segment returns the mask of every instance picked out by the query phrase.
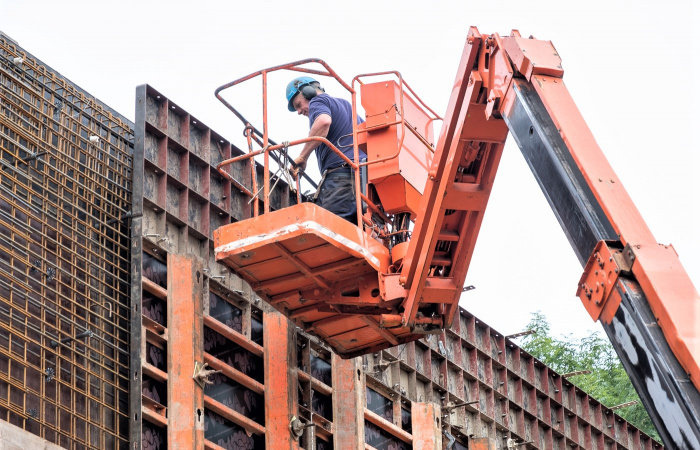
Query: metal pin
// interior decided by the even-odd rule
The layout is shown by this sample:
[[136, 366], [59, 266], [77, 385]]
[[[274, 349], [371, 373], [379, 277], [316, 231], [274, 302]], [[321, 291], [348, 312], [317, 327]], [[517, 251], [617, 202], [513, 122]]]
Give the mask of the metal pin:
[[507, 440], [507, 447], [509, 450], [514, 449], [519, 446], [522, 446], [526, 445], [534, 443], [532, 442], [534, 441], [529, 441], [525, 442], [525, 441], [518, 443], [513, 439], [512, 438]]
[[68, 343], [74, 340], [93, 337], [94, 333], [90, 330], [85, 331], [79, 334], [74, 337], [70, 337], [62, 339], [58, 342], [54, 340], [50, 341], [50, 346], [53, 348], [57, 348], [59, 344], [63, 345]]
[[529, 335], [533, 334], [537, 334], [535, 330], [527, 330], [525, 331], [516, 333], [508, 335], [505, 336], [506, 339], [511, 339], [515, 338]]
[[133, 215], [131, 211], [127, 211], [126, 213], [122, 215], [118, 218], [114, 218], [107, 221], [105, 225], [111, 225], [117, 222], [120, 222], [125, 219], [133, 217]]
[[635, 405], [639, 402], [635, 400], [633, 401], [632, 401], [620, 404], [609, 408], [612, 411], [624, 408]]
[[456, 408], [474, 404], [477, 404], [481, 401], [477, 400], [474, 400], [476, 401], [461, 402], [463, 403], [453, 404], [451, 405], [449, 404], [443, 408], [450, 411]]
[[48, 153], [48, 151], [41, 151], [43, 152], [33, 153], [29, 153], [29, 157], [28, 155], [25, 159], [20, 160], [26, 164], [27, 163], [37, 159], [41, 156]]
[[561, 375], [561, 377], [566, 378], [574, 376], [591, 374], [591, 370], [580, 370], [582, 371], [577, 371], [566, 373]]

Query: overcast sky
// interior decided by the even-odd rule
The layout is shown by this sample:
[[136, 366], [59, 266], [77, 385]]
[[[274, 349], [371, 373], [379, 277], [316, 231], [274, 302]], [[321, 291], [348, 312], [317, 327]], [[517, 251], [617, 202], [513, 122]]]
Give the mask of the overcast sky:
[[[562, 58], [567, 86], [597, 140], [659, 242], [673, 244], [696, 286], [700, 286], [700, 162], [698, 138], [700, 98], [700, 14], [689, 1], [583, 1], [418, 2], [358, 1], [350, 2], [180, 1], [54, 1], [0, 0], [0, 29], [41, 60], [133, 121], [135, 86], [147, 82], [210, 127], [240, 145], [241, 123], [213, 97], [215, 87], [262, 68], [314, 56], [327, 61], [347, 82], [360, 73], [397, 69], [437, 114], [444, 114], [469, 25], [477, 26], [480, 32], [508, 35], [514, 27], [525, 36], [552, 41]], [[574, 294], [582, 269], [513, 140], [509, 137], [467, 279], [477, 289], [464, 295], [461, 305], [502, 333], [520, 332], [536, 309], [545, 312], [557, 333], [584, 334], [595, 326]], [[306, 136], [309, 122], [286, 111], [283, 90], [291, 74], [270, 79], [271, 137], [279, 142]], [[260, 100], [258, 83], [233, 91], [230, 100], [252, 119]], [[338, 86], [328, 85], [329, 94], [343, 94]]]

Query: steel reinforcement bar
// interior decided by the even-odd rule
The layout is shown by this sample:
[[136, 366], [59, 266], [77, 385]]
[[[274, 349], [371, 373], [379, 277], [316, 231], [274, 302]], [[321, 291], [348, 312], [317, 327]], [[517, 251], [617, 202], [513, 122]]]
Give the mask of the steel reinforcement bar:
[[66, 448], [122, 448], [128, 441], [130, 256], [128, 219], [131, 215], [131, 193], [133, 125], [6, 38], [0, 35], [0, 418]]

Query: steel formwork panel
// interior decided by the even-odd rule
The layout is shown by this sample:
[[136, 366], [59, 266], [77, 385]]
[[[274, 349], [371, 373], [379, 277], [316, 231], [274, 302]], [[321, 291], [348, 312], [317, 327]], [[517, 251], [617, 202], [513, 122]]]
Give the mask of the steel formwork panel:
[[[522, 448], [585, 449], [661, 448], [660, 445], [462, 308], [451, 329], [398, 347], [346, 361], [333, 354], [318, 337], [300, 331], [290, 322], [287, 328], [277, 326], [287, 320], [259, 299], [248, 285], [222, 265], [215, 263], [210, 238], [217, 226], [250, 217], [249, 198], [210, 169], [216, 162], [241, 152], [153, 88], [145, 85], [137, 90], [136, 138], [143, 136], [142, 157], [136, 145], [135, 172], [138, 179], [138, 161], [143, 160], [143, 203], [142, 250], [144, 279], [139, 295], [143, 295], [143, 312], [140, 326], [153, 328], [150, 318], [169, 306], [152, 299], [153, 285], [166, 278], [165, 254], [172, 252], [197, 254], [205, 263], [206, 277], [204, 319], [205, 360], [221, 372], [222, 381], [237, 383], [235, 392], [265, 406], [265, 418], [253, 409], [239, 410], [240, 416], [209, 401], [207, 413], [228, 413], [228, 417], [213, 416], [223, 440], [208, 436], [205, 448], [233, 448], [234, 435], [254, 448], [297, 448], [287, 426], [294, 415], [307, 425], [298, 441], [299, 448], [329, 448], [402, 449], [432, 441], [440, 450], [454, 439], [452, 449], [475, 448], [506, 449], [509, 441], [523, 444]], [[248, 361], [263, 361], [262, 369], [243, 373], [233, 358], [223, 359], [205, 349], [212, 340], [242, 350]], [[434, 411], [438, 433], [426, 438], [425, 411]], [[235, 169], [234, 177], [245, 186], [250, 186], [250, 167]], [[256, 322], [267, 327], [265, 342], [253, 338], [253, 327]], [[290, 204], [288, 188], [283, 185], [274, 208]], [[157, 421], [143, 414], [144, 433], [151, 432]], [[209, 226], [200, 221], [197, 212], [209, 210]], [[264, 435], [266, 443], [249, 439]], [[189, 206], [193, 198], [198, 202], [194, 210]], [[163, 383], [167, 383], [167, 373], [160, 373]], [[464, 407], [449, 406], [469, 402]], [[166, 433], [164, 421], [160, 432]], [[192, 140], [193, 128], [198, 137]]]
[[129, 331], [129, 229], [125, 219], [130, 215], [133, 125], [5, 38], [0, 37], [0, 418], [66, 448], [125, 448], [128, 443]]

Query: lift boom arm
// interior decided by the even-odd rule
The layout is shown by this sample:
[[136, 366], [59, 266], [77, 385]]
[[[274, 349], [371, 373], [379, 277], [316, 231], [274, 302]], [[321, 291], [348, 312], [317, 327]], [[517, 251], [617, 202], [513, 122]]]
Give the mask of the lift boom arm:
[[[508, 37], [481, 35], [472, 27], [464, 53], [472, 53], [477, 45], [480, 53], [474, 68], [469, 67], [457, 84], [468, 79], [469, 87], [482, 80], [480, 97], [486, 97], [485, 113], [489, 121], [504, 121], [516, 141], [585, 270], [576, 292], [594, 320], [600, 320], [664, 442], [669, 448], [700, 449], [700, 372], [698, 361], [700, 354], [700, 298], [671, 245], [658, 244], [598, 146], [562, 80], [563, 72], [558, 54], [551, 42], [521, 38], [516, 30]], [[427, 248], [435, 233], [432, 223], [425, 227], [427, 217], [418, 221], [412, 242], [418, 255]], [[405, 263], [403, 274], [408, 282], [417, 274], [422, 263], [413, 261]], [[488, 78], [480, 76], [488, 68]]]

